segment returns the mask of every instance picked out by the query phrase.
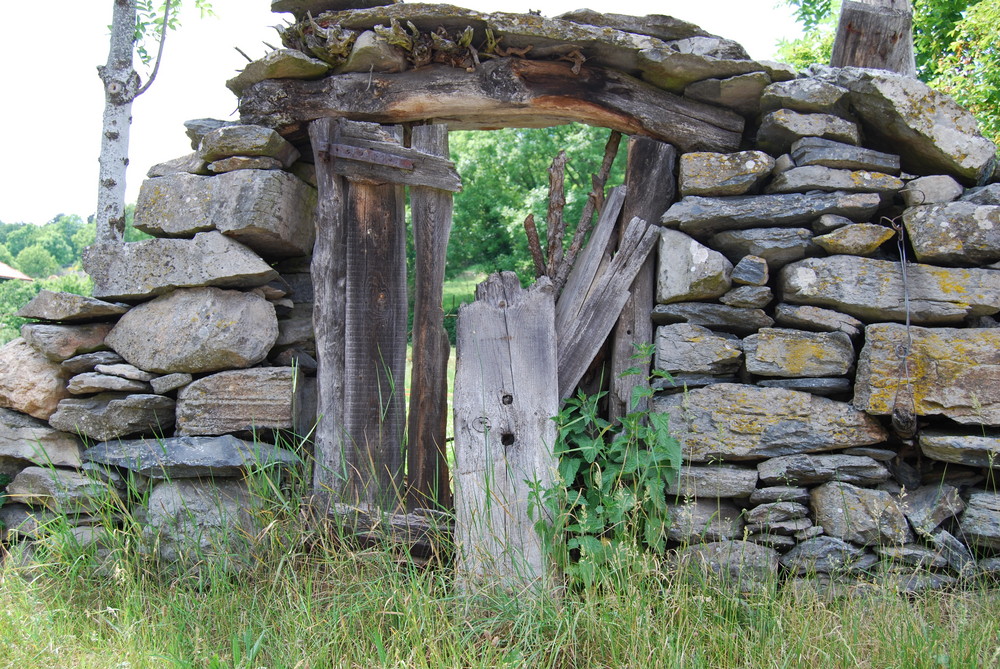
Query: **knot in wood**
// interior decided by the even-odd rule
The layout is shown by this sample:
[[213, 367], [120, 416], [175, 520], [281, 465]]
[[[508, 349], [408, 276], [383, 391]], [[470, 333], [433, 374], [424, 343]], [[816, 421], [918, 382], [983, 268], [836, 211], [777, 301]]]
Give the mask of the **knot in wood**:
[[488, 432], [491, 428], [491, 423], [488, 417], [484, 416], [479, 416], [472, 421], [472, 428], [476, 431], [482, 433]]

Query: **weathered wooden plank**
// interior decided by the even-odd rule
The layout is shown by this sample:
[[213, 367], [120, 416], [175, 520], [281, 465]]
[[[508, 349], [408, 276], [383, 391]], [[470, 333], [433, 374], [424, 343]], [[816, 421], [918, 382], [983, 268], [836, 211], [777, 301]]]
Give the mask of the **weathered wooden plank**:
[[[313, 439], [315, 460], [313, 479], [313, 491], [318, 503], [326, 506], [343, 498], [348, 457], [343, 431], [344, 409], [344, 328], [346, 308], [346, 258], [345, 254], [346, 184], [332, 169], [332, 161], [317, 155], [315, 159], [318, 199], [316, 218], [316, 233], [311, 266], [314, 297], [313, 319], [318, 363], [317, 380], [317, 423]], [[314, 144], [336, 141], [343, 121], [327, 118], [310, 123], [309, 132]]]
[[590, 364], [610, 333], [629, 296], [629, 289], [635, 277], [654, 247], [658, 232], [641, 219], [634, 217], [629, 224], [616, 254], [597, 280], [582, 305], [578, 317], [566, 323], [562, 329], [557, 330], [558, 344], [558, 382], [560, 399], [571, 396]]
[[[446, 452], [447, 406], [447, 368], [450, 346], [443, 322], [444, 313], [442, 297], [447, 246], [452, 223], [453, 201], [451, 193], [445, 190], [414, 186], [411, 190], [411, 210], [415, 249], [415, 284], [410, 395], [407, 454], [408, 502], [410, 507], [452, 507], [452, 501]], [[448, 156], [448, 131], [445, 125], [427, 125], [413, 128], [412, 147], [420, 152]]]
[[883, 69], [914, 77], [916, 73], [912, 31], [912, 6], [910, 0], [846, 0], [842, 6], [837, 31], [832, 50], [831, 65], [838, 67], [850, 66]]
[[552, 485], [558, 464], [552, 450], [556, 435], [555, 423], [551, 419], [558, 411], [553, 289], [547, 277], [542, 277], [529, 289], [523, 290], [513, 272], [493, 275], [477, 288], [477, 302], [463, 306], [459, 313], [455, 390], [456, 512], [457, 565], [459, 581], [473, 587], [482, 582], [520, 588], [546, 588], [550, 583], [550, 564], [528, 511], [534, 483], [545, 489]]
[[352, 538], [363, 545], [384, 548], [387, 544], [408, 549], [411, 556], [437, 559], [441, 562], [445, 562], [453, 545], [454, 522], [451, 514], [437, 510], [418, 508], [407, 513], [381, 510], [377, 508], [359, 507], [336, 503], [328, 509], [322, 508], [315, 509], [317, 519], [327, 518], [333, 525], [338, 538]]
[[343, 502], [386, 507], [398, 504], [401, 491], [402, 448], [405, 420], [404, 386], [407, 324], [404, 200], [401, 186], [349, 180], [347, 203], [346, 263], [347, 267], [345, 327], [344, 424], [352, 458], [349, 463], [348, 479]]
[[286, 79], [261, 81], [247, 89], [240, 101], [241, 121], [271, 127], [293, 140], [302, 140], [305, 124], [318, 117], [335, 116], [354, 120], [396, 123], [436, 119], [455, 129], [493, 129], [501, 127], [544, 127], [575, 122], [610, 128], [623, 133], [645, 135], [674, 144], [684, 151], [737, 151], [745, 120], [735, 113], [674, 95], [612, 69], [584, 66], [577, 75], [570, 63], [503, 58], [489, 61], [470, 72], [441, 65], [394, 73], [349, 73], [312, 81]]
[[[655, 295], [656, 255], [654, 251], [647, 258], [632, 284], [630, 295], [615, 327], [610, 358], [610, 388], [608, 398], [608, 409], [610, 420], [621, 418], [631, 409], [631, 398], [636, 387], [649, 387], [650, 363], [633, 359], [637, 344], [651, 344], [653, 340], [653, 327], [650, 315]], [[673, 174], [677, 157], [676, 149], [670, 145], [645, 137], [629, 138], [625, 183], [630, 186], [622, 210], [621, 221], [630, 221], [636, 217], [649, 221], [657, 221], [675, 198], [676, 185]], [[639, 367], [639, 374], [622, 375], [631, 367]], [[634, 409], [645, 410], [647, 402], [643, 402]]]
[[413, 169], [401, 169], [348, 158], [342, 158], [334, 163], [334, 168], [337, 173], [352, 177], [394, 182], [412, 186], [425, 186], [455, 192], [461, 191], [461, 179], [454, 167], [454, 163], [445, 157], [436, 156], [395, 143], [374, 141], [366, 139], [341, 136], [338, 144], [383, 153], [410, 160], [413, 164]]
[[582, 307], [596, 280], [610, 243], [620, 211], [627, 193], [627, 187], [621, 186], [614, 189], [607, 199], [586, 245], [576, 260], [556, 305], [556, 332], [565, 330], [570, 322], [579, 318]]

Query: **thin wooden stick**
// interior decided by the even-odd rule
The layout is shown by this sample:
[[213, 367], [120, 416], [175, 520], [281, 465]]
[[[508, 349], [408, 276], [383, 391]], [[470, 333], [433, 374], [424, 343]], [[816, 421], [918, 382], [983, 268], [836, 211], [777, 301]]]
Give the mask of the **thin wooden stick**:
[[570, 271], [583, 244], [593, 225], [594, 213], [603, 208], [604, 200], [604, 189], [619, 148], [621, 137], [621, 133], [617, 131], [612, 131], [606, 144], [601, 167], [598, 174], [592, 177], [592, 190], [585, 205], [571, 243], [553, 278], [554, 286], [557, 296], [562, 289], [566, 282]]
[[539, 237], [533, 214], [529, 214], [524, 221], [523, 225], [526, 233], [530, 252], [533, 260], [536, 278], [546, 274], [545, 260], [541, 246]]
[[547, 274], [550, 278], [554, 277], [563, 257], [563, 238], [565, 234], [565, 221], [563, 213], [566, 202], [564, 193], [565, 171], [567, 159], [566, 152], [562, 149], [553, 160], [549, 170], [549, 200], [547, 220], [548, 259]]

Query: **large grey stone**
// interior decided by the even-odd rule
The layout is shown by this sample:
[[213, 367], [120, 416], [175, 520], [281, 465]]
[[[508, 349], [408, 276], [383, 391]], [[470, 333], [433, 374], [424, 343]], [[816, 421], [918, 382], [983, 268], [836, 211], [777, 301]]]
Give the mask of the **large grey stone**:
[[[859, 357], [853, 405], [874, 415], [890, 415], [897, 406], [897, 397], [902, 397], [906, 408], [919, 416], [941, 415], [963, 424], [976, 425], [1000, 425], [1000, 328], [968, 329], [910, 327], [909, 333], [903, 324], [877, 324], [866, 327], [866, 342]], [[907, 361], [908, 379], [902, 379], [900, 350], [909, 340], [911, 348]]]
[[25, 460], [39, 466], [54, 466], [78, 468], [82, 465], [80, 441], [73, 435], [53, 429], [47, 423], [15, 411], [0, 408], [0, 456]]
[[746, 513], [745, 518], [747, 523], [759, 523], [778, 522], [805, 518], [809, 513], [809, 508], [803, 504], [796, 502], [785, 501], [761, 504], [750, 509]]
[[135, 214], [135, 227], [143, 231], [158, 236], [190, 237], [196, 233], [215, 229], [253, 249], [268, 259], [311, 254], [315, 234], [313, 219], [316, 203], [316, 190], [296, 177], [285, 172], [269, 170], [239, 170], [211, 177], [186, 174], [176, 174], [145, 181], [141, 187]]
[[903, 220], [917, 259], [922, 262], [963, 266], [987, 264], [1000, 260], [1000, 206], [977, 205], [969, 202], [953, 202], [910, 207], [904, 211]]
[[720, 302], [728, 306], [742, 308], [760, 309], [768, 305], [773, 299], [773, 293], [769, 287], [765, 286], [761, 286], [741, 285], [729, 291], [720, 298]]
[[737, 284], [758, 287], [762, 287], [766, 286], [769, 280], [769, 267], [766, 260], [760, 256], [746, 255], [739, 260], [733, 269], [732, 276], [733, 281]]
[[298, 150], [272, 129], [254, 125], [232, 125], [219, 128], [208, 133], [203, 137], [198, 151], [199, 155], [204, 161], [209, 163], [236, 156], [257, 157], [268, 157], [278, 159], [286, 169], [300, 157]]
[[770, 548], [743, 540], [732, 540], [698, 544], [685, 548], [678, 552], [677, 559], [680, 566], [697, 568], [704, 574], [721, 578], [727, 587], [736, 587], [739, 591], [753, 590], [763, 584], [771, 584], [775, 582], [779, 559], [778, 553]]
[[723, 196], [743, 195], [762, 183], [770, 174], [774, 166], [774, 159], [762, 151], [744, 151], [736, 153], [728, 154], [706, 152], [694, 152], [681, 154], [679, 168], [678, 188], [682, 196], [694, 195]]
[[786, 264], [802, 259], [809, 255], [819, 254], [819, 248], [812, 241], [813, 235], [809, 230], [802, 228], [753, 228], [742, 230], [726, 231], [714, 235], [707, 241], [710, 247], [723, 253], [732, 262], [737, 263], [744, 257], [751, 255], [762, 258], [766, 261], [770, 272], [775, 272]]
[[922, 486], [914, 490], [908, 490], [901, 496], [900, 501], [904, 513], [914, 529], [922, 536], [928, 536], [944, 521], [961, 513], [965, 509], [965, 504], [959, 494], [958, 488], [946, 484]]
[[873, 566], [878, 561], [875, 556], [840, 539], [830, 536], [819, 536], [801, 543], [780, 558], [781, 565], [793, 573], [799, 575], [863, 571]]
[[180, 388], [192, 382], [193, 378], [191, 374], [187, 373], [174, 373], [162, 376], [153, 379], [150, 383], [154, 392], [158, 394], [164, 394]]
[[960, 200], [980, 205], [991, 205], [995, 206], [1000, 205], [1000, 182], [989, 184], [983, 187], [973, 188], [966, 191], [960, 198]]
[[953, 178], [946, 175], [932, 175], [914, 179], [908, 182], [900, 193], [905, 205], [909, 207], [923, 205], [948, 203], [956, 200], [963, 194], [964, 188]]
[[162, 435], [168, 433], [175, 423], [175, 401], [158, 395], [138, 394], [103, 393], [89, 398], [74, 398], [62, 400], [49, 422], [52, 426], [63, 431], [82, 435], [98, 442], [136, 434], [151, 435]]
[[363, 31], [355, 40], [346, 62], [336, 68], [334, 73], [339, 74], [351, 72], [401, 72], [409, 68], [410, 64], [405, 51], [401, 48], [390, 44], [388, 40], [372, 31]]
[[869, 256], [875, 253], [886, 242], [893, 238], [896, 233], [891, 227], [870, 223], [859, 223], [846, 225], [826, 234], [814, 237], [813, 242], [832, 255], [848, 255]]
[[0, 348], [0, 407], [9, 408], [46, 421], [52, 414], [60, 401], [70, 396], [66, 388], [67, 375], [60, 365], [50, 360], [21, 338], [16, 338]]
[[898, 155], [880, 152], [871, 149], [817, 137], [805, 137], [793, 143], [790, 150], [792, 159], [797, 166], [821, 166], [832, 168], [850, 170], [865, 170], [894, 175], [900, 174], [900, 159]]
[[770, 327], [774, 322], [762, 309], [751, 309], [734, 307], [720, 304], [691, 302], [677, 304], [657, 305], [651, 315], [653, 322], [659, 325], [667, 325], [677, 323], [686, 323], [703, 326], [711, 329], [743, 335], [749, 334], [763, 327]]
[[844, 118], [849, 118], [848, 107], [848, 90], [821, 80], [809, 78], [800, 78], [792, 80], [774, 83], [763, 90], [760, 101], [760, 108], [764, 112], [786, 109], [801, 113], [817, 113], [830, 114]]
[[756, 143], [759, 148], [775, 156], [789, 152], [793, 144], [804, 137], [816, 137], [856, 145], [861, 141], [858, 126], [852, 122], [830, 114], [809, 113], [805, 114], [786, 109], [780, 109], [765, 114], [756, 137]]
[[878, 172], [838, 169], [817, 165], [792, 168], [775, 177], [764, 191], [768, 193], [805, 193], [815, 191], [872, 192], [890, 196], [903, 188], [903, 183], [898, 177]]
[[647, 16], [634, 16], [621, 14], [597, 12], [589, 9], [578, 9], [558, 15], [556, 19], [598, 27], [607, 27], [627, 32], [654, 37], [667, 41], [699, 36], [711, 36], [700, 27], [667, 15], [652, 14]]
[[850, 90], [852, 107], [859, 117], [868, 136], [900, 153], [904, 169], [915, 174], [950, 174], [971, 185], [985, 180], [993, 172], [996, 147], [979, 133], [975, 117], [943, 93], [936, 91], [917, 79], [885, 71], [850, 67], [829, 71], [836, 83]]
[[210, 132], [219, 128], [236, 124], [236, 122], [210, 118], [198, 118], [184, 121], [185, 133], [191, 141], [191, 148], [197, 150], [203, 137]]
[[61, 362], [74, 356], [106, 348], [104, 339], [113, 326], [108, 323], [102, 323], [79, 325], [62, 325], [29, 323], [21, 326], [21, 336], [29, 344], [53, 362]]
[[245, 90], [254, 84], [267, 79], [312, 79], [321, 77], [330, 71], [330, 66], [322, 61], [312, 58], [301, 52], [293, 49], [280, 49], [269, 52], [262, 58], [247, 64], [239, 74], [226, 82], [226, 86], [239, 98]]
[[114, 491], [103, 483], [75, 471], [45, 467], [28, 467], [18, 474], [7, 488], [7, 494], [15, 501], [32, 506], [42, 506], [61, 513], [93, 513], [105, 508], [114, 498]]
[[725, 500], [696, 499], [682, 504], [668, 504], [668, 511], [671, 521], [668, 531], [668, 536], [671, 540], [685, 544], [735, 539], [742, 536], [744, 525], [740, 511], [732, 502]]
[[111, 303], [89, 297], [63, 292], [56, 292], [44, 289], [15, 313], [18, 317], [47, 321], [70, 322], [112, 319], [125, 313], [129, 309], [128, 305]]
[[960, 519], [960, 526], [961, 530], [973, 548], [979, 548], [1000, 549], [1000, 494], [982, 491], [970, 495], [967, 506]]
[[850, 337], [842, 332], [820, 333], [778, 328], [763, 328], [758, 333], [745, 338], [743, 342], [747, 371], [760, 376], [801, 377], [839, 376], [846, 374], [854, 362], [854, 350]]
[[213, 570], [237, 570], [248, 561], [249, 538], [255, 536], [260, 527], [253, 514], [257, 504], [245, 481], [229, 479], [203, 480], [181, 479], [176, 481], [164, 481], [155, 486], [149, 496], [147, 519], [143, 531], [146, 546], [155, 549], [159, 558], [169, 563], [179, 563], [181, 567], [197, 569], [210, 565]]
[[185, 173], [203, 175], [208, 175], [211, 173], [205, 161], [200, 158], [196, 151], [192, 153], [151, 166], [146, 174], [146, 178], [152, 178], [165, 176], [177, 173]]
[[824, 332], [843, 332], [853, 339], [859, 336], [863, 331], [864, 326], [861, 321], [850, 316], [836, 311], [819, 307], [779, 304], [775, 310], [775, 319], [778, 326]]
[[659, 256], [659, 269], [657, 283], [657, 302], [662, 304], [676, 302], [715, 298], [727, 292], [731, 285], [732, 264], [721, 254], [708, 248], [687, 235], [676, 230], [662, 229], [660, 233]]
[[688, 234], [708, 236], [725, 230], [736, 230], [765, 227], [793, 227], [808, 223], [824, 214], [842, 215], [858, 221], [867, 221], [874, 215], [881, 202], [879, 195], [874, 193], [849, 193], [835, 192], [819, 194], [783, 194], [738, 196], [721, 198], [712, 198], [689, 196], [674, 204], [662, 215], [661, 224], [670, 227], [677, 227]]
[[[863, 321], [905, 321], [907, 316], [903, 282], [899, 263], [853, 256], [840, 255], [823, 258], [808, 258], [783, 267], [779, 276], [779, 288], [785, 302], [827, 307], [849, 314]], [[943, 268], [924, 264], [909, 263], [906, 269], [909, 293], [909, 315], [911, 322], [919, 324], [953, 323], [962, 321], [967, 316], [991, 315], [1000, 311], [1000, 273], [982, 269]]]
[[828, 535], [861, 545], [903, 545], [914, 540], [906, 519], [896, 498], [884, 491], [858, 487], [844, 482], [832, 481], [814, 489], [811, 494], [816, 523], [822, 526]]
[[747, 73], [763, 71], [763, 67], [757, 62], [745, 58], [731, 57], [740, 55], [723, 52], [731, 46], [722, 38], [697, 36], [668, 42], [664, 48], [649, 48], [641, 50], [638, 55], [643, 79], [658, 87], [672, 92], [681, 93], [690, 83], [712, 78], [726, 78]]
[[144, 370], [165, 374], [178, 372], [199, 373], [249, 367], [263, 360], [277, 339], [278, 327], [273, 305], [255, 294], [211, 288], [195, 288], [177, 291], [136, 307], [120, 320], [107, 338], [107, 343], [130, 363]]
[[165, 293], [177, 288], [201, 286], [213, 286], [231, 288], [250, 288], [265, 284], [278, 277], [278, 273], [247, 247], [214, 231], [196, 234], [193, 239], [153, 239], [123, 244], [94, 245], [85, 250], [83, 257], [84, 268], [94, 281], [94, 292], [96, 296], [112, 299], [140, 300]]
[[980, 434], [967, 434], [961, 435], [946, 431], [927, 429], [919, 433], [919, 446], [924, 456], [935, 460], [976, 467], [1000, 468], [1000, 436]]
[[729, 108], [745, 116], [755, 116], [759, 111], [760, 96], [763, 89], [771, 83], [771, 77], [765, 72], [755, 72], [721, 79], [716, 78], [702, 80], [689, 84], [684, 91], [685, 97], [710, 104]]
[[86, 461], [122, 468], [155, 479], [167, 479], [213, 477], [241, 477], [249, 470], [290, 466], [300, 463], [299, 458], [291, 452], [266, 443], [245, 441], [230, 435], [208, 437], [181, 437], [102, 442], [87, 450], [83, 456]]
[[667, 494], [683, 499], [695, 499], [746, 498], [754, 492], [758, 477], [756, 469], [731, 466], [697, 466], [685, 465], [681, 467], [677, 481], [668, 484]]
[[671, 431], [681, 444], [683, 457], [688, 461], [701, 462], [716, 460], [750, 460], [792, 454], [816, 452], [884, 442], [887, 435], [875, 419], [847, 404], [801, 392], [736, 384], [719, 384], [694, 390], [682, 396], [673, 395], [653, 400], [653, 410], [670, 414]]
[[833, 481], [863, 485], [873, 485], [889, 479], [889, 472], [885, 466], [869, 457], [834, 454], [813, 455], [805, 453], [775, 457], [757, 464], [761, 484], [770, 485], [802, 485]]
[[292, 429], [296, 394], [294, 369], [274, 367], [220, 372], [197, 380], [186, 386], [178, 393], [177, 416], [177, 432], [182, 435], [215, 435], [233, 432], [270, 429]]
[[739, 339], [732, 336], [727, 337], [714, 334], [711, 330], [700, 326], [687, 324], [675, 324], [656, 328], [655, 369], [673, 373], [711, 374], [716, 375], [734, 373], [739, 370], [742, 359], [742, 347]]
[[151, 387], [148, 383], [95, 372], [89, 372], [72, 377], [67, 386], [68, 391], [75, 395], [81, 395], [105, 392], [130, 392], [147, 393], [151, 391]]

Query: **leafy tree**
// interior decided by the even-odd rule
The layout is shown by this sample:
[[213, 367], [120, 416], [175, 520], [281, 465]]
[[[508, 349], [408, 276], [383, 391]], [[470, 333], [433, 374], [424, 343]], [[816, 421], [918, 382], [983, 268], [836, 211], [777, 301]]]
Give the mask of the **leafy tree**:
[[46, 277], [55, 274], [61, 268], [51, 253], [40, 244], [33, 244], [19, 252], [15, 259], [17, 268], [29, 276], [36, 278]]
[[9, 265], [13, 265], [15, 261], [12, 255], [4, 243], [0, 243], [0, 262]]
[[41, 227], [31, 224], [19, 224], [17, 227], [9, 232], [6, 237], [5, 244], [12, 255], [16, 257], [20, 252], [29, 246], [36, 244], [41, 231]]
[[[997, 27], [1000, 23], [1000, 0], [914, 0], [914, 46], [918, 77], [933, 87], [948, 94], [975, 114], [985, 135], [1000, 143], [1000, 51], [997, 47]], [[801, 69], [810, 63], [829, 63], [841, 0], [784, 0], [795, 9], [797, 18], [806, 31], [802, 38], [781, 43], [778, 56]]]

